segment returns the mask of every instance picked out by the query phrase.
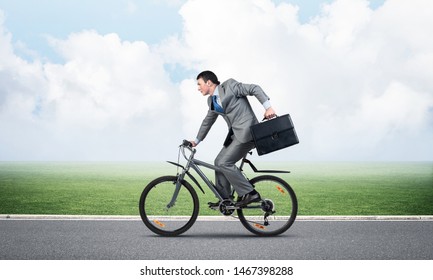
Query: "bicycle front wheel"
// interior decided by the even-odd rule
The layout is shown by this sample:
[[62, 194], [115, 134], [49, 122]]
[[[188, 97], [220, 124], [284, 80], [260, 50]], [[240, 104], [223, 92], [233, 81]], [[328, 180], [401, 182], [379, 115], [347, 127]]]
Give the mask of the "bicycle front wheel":
[[243, 208], [237, 210], [238, 216], [244, 227], [253, 233], [262, 236], [272, 236], [280, 234], [288, 230], [295, 220], [297, 213], [297, 199], [295, 193], [288, 183], [281, 179], [281, 178], [270, 175], [265, 175], [251, 179], [250, 182], [252, 184], [256, 191], [260, 193], [263, 202], [253, 203]]
[[199, 202], [197, 194], [191, 185], [187, 181], [182, 181], [176, 200], [172, 203], [176, 188], [177, 176], [166, 176], [155, 179], [146, 186], [141, 195], [139, 205], [140, 214], [143, 222], [154, 233], [165, 236], [176, 236], [183, 233], [193, 225], [197, 218], [199, 210]]

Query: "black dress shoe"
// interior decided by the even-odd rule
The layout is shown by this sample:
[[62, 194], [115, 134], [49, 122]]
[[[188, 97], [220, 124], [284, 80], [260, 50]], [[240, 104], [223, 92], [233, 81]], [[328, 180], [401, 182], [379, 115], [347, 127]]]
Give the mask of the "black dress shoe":
[[249, 193], [242, 196], [241, 200], [236, 203], [235, 206], [238, 207], [243, 207], [249, 204], [254, 202], [258, 202], [261, 201], [261, 198], [259, 193], [256, 193], [254, 194]]

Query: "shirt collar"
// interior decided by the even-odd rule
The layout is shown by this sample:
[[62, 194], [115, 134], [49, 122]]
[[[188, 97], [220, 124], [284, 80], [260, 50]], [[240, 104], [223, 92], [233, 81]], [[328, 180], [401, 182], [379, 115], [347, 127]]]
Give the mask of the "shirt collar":
[[218, 96], [219, 99], [219, 93], [218, 86], [217, 86], [214, 91], [213, 94], [214, 96]]

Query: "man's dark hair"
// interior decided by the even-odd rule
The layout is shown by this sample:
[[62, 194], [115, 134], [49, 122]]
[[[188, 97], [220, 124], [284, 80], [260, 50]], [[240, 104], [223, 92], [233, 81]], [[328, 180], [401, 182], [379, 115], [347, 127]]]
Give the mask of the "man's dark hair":
[[201, 72], [197, 77], [197, 80], [201, 78], [202, 78], [204, 82], [207, 82], [209, 80], [213, 83], [217, 85], [221, 84], [220, 83], [218, 80], [217, 76], [211, 71], [206, 70], [206, 71]]

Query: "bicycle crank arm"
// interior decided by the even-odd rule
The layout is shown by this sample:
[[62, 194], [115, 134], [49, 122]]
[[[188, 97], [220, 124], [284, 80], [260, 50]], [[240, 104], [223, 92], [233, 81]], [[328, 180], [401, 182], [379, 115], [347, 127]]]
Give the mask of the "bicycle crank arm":
[[254, 206], [250, 205], [242, 207], [236, 206], [232, 205], [234, 206], [225, 206], [225, 209], [230, 210], [247, 209], [260, 209], [262, 208], [261, 205], [256, 205]]
[[244, 207], [240, 207], [243, 209], [260, 209], [263, 207], [260, 205], [248, 205]]

